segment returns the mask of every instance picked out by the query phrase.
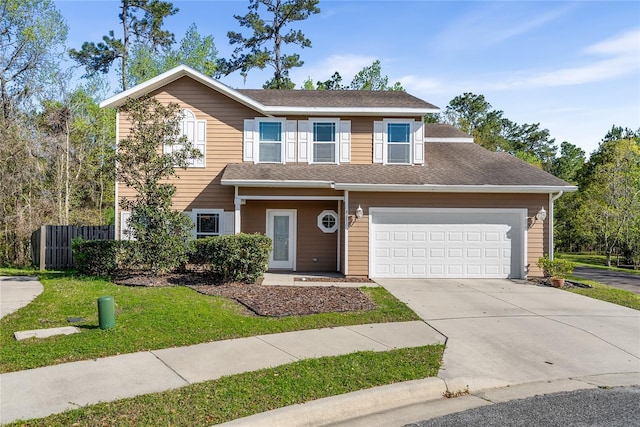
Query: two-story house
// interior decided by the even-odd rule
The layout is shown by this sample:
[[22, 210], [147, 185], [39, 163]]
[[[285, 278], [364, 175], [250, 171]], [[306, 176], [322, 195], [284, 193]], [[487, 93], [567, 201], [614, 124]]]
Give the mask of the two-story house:
[[[518, 278], [541, 274], [536, 264], [539, 257], [553, 250], [553, 201], [563, 193], [577, 188], [508, 154], [491, 152], [475, 144], [468, 135], [448, 125], [423, 123], [423, 115], [439, 111], [436, 107], [405, 92], [272, 90], [235, 90], [185, 66], [180, 66], [102, 102], [101, 107], [119, 107], [127, 98], [150, 94], [161, 101], [178, 103], [185, 113], [181, 125], [184, 134], [203, 152], [203, 158], [180, 172], [173, 207], [190, 214], [194, 222], [193, 234], [195, 238], [234, 233], [265, 233], [274, 240], [269, 269], [340, 272], [350, 276], [413, 278]], [[129, 213], [118, 211], [118, 200], [132, 191], [117, 183], [116, 217], [120, 233]], [[126, 138], [128, 129], [127, 117], [118, 113], [116, 138]]]

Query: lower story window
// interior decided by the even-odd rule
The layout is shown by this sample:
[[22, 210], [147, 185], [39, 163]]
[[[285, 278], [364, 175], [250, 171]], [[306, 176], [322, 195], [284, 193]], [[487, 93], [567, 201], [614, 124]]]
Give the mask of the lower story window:
[[203, 238], [220, 235], [222, 230], [222, 226], [223, 210], [218, 210], [194, 209], [192, 212], [195, 225], [194, 233], [196, 238]]
[[321, 212], [317, 219], [317, 224], [320, 229], [325, 233], [334, 233], [338, 228], [338, 224], [339, 218], [336, 212], [331, 210], [326, 210]]

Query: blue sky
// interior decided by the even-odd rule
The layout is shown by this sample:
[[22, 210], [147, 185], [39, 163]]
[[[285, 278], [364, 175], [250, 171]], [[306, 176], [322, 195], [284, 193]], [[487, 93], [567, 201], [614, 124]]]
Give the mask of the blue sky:
[[[465, 92], [482, 93], [495, 109], [503, 110], [505, 117], [519, 123], [539, 123], [550, 131], [558, 144], [565, 140], [582, 147], [589, 155], [613, 124], [634, 129], [640, 128], [640, 2], [636, 1], [428, 1], [320, 0], [320, 13], [297, 25], [312, 42], [312, 47], [302, 50], [295, 48], [305, 62], [304, 66], [291, 72], [291, 79], [299, 85], [310, 76], [314, 81], [327, 79], [337, 70], [348, 84], [356, 72], [377, 59], [381, 60], [383, 73], [389, 76], [391, 82], [400, 81], [407, 91], [444, 109], [451, 99]], [[245, 15], [249, 0], [173, 1], [180, 11], [166, 20], [166, 27], [180, 40], [190, 24], [195, 23], [201, 35], [213, 35], [220, 57], [229, 57], [233, 49], [228, 45], [227, 30], [241, 30], [232, 15]], [[98, 41], [110, 30], [119, 30], [117, 19], [119, 1], [61, 0], [55, 2], [69, 25], [68, 47], [79, 48], [83, 41]], [[245, 83], [237, 73], [221, 81], [233, 87], [259, 88], [272, 74], [271, 69], [251, 71]]]

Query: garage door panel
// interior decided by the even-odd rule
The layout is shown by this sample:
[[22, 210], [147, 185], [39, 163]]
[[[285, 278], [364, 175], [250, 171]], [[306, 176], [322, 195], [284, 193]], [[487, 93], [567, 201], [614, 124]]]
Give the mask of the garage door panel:
[[495, 211], [478, 213], [425, 213], [389, 212], [379, 213], [374, 210], [371, 214], [372, 226], [371, 232], [373, 256], [371, 270], [379, 277], [471, 278], [476, 277], [497, 278], [520, 277], [524, 236], [522, 213], [513, 211], [509, 213]]
[[425, 232], [412, 232], [411, 236], [411, 240], [414, 242], [425, 242], [427, 239], [427, 233]]
[[466, 250], [466, 258], [469, 259], [481, 259], [482, 257], [482, 249], [480, 248], [471, 248]]
[[428, 233], [429, 235], [429, 241], [434, 242], [444, 242], [445, 240], [445, 233], [440, 231], [436, 231], [438, 232], [432, 232]]
[[463, 252], [464, 252], [463, 248], [452, 248], [448, 249], [447, 254], [449, 259], [462, 259], [463, 257]]

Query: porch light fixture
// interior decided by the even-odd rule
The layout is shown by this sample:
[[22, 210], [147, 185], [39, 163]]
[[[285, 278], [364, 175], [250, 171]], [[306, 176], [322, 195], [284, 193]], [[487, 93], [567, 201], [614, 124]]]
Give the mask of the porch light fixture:
[[544, 222], [547, 216], [547, 212], [545, 211], [544, 207], [541, 207], [540, 212], [539, 210], [535, 217], [538, 221]]
[[361, 219], [363, 216], [363, 210], [360, 205], [359, 205], [355, 212], [355, 215], [357, 219]]

